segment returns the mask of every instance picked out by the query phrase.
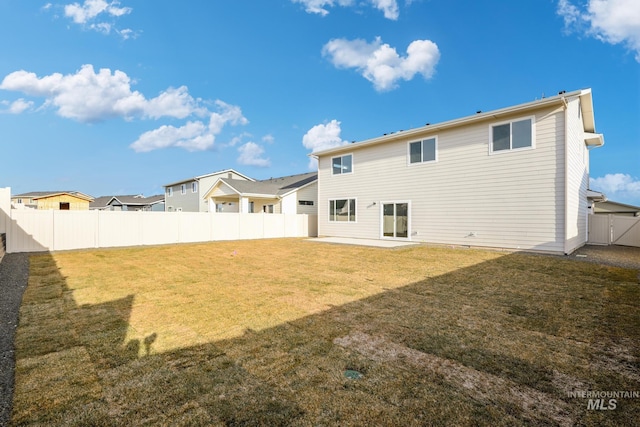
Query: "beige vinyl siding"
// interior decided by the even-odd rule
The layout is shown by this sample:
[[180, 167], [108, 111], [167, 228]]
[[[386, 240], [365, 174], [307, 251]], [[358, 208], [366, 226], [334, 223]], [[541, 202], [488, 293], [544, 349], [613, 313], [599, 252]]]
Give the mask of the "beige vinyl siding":
[[[318, 212], [318, 185], [317, 180], [316, 182], [305, 187], [297, 191], [296, 193], [295, 210], [291, 213], [303, 214], [316, 215]], [[308, 205], [300, 205], [299, 202], [300, 200], [313, 201], [314, 203], [312, 206]]]
[[274, 213], [280, 213], [280, 200], [276, 199], [258, 199], [250, 198], [250, 201], [253, 201], [254, 207], [253, 213], [259, 213], [264, 212], [264, 207], [270, 205], [274, 206]]
[[[283, 197], [278, 208], [281, 213], [292, 214], [302, 214], [317, 215], [317, 191], [318, 186], [317, 181], [302, 188]], [[313, 206], [303, 205], [299, 205], [299, 200], [307, 200], [315, 202]]]
[[587, 198], [588, 180], [588, 151], [585, 144], [582, 119], [579, 115], [579, 98], [574, 98], [568, 102], [566, 113], [567, 119], [567, 152], [566, 161], [567, 175], [566, 220], [565, 253], [570, 253], [577, 248], [585, 244], [587, 240], [587, 222], [588, 202]]
[[[347, 147], [353, 154], [353, 174], [331, 176], [330, 160], [335, 154], [319, 158], [319, 194], [318, 209], [319, 235], [364, 238], [380, 238], [380, 201], [411, 201], [411, 240], [436, 243], [543, 250], [563, 252], [564, 197], [564, 111], [560, 108], [547, 109], [502, 119], [496, 122], [535, 116], [535, 149], [490, 154], [490, 121], [484, 121], [461, 127], [390, 142], [359, 148], [355, 145]], [[437, 135], [438, 143], [437, 162], [408, 165], [408, 142]], [[328, 221], [328, 199], [357, 198], [356, 223]]]
[[234, 198], [238, 198], [239, 196], [237, 192], [224, 183], [219, 184], [212, 193], [211, 196], [215, 198], [218, 197], [233, 196]]

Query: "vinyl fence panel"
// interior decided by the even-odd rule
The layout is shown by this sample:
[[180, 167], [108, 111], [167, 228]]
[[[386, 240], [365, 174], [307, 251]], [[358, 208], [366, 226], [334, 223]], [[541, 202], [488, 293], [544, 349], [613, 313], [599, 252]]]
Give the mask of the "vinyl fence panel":
[[181, 243], [210, 241], [212, 233], [212, 223], [213, 219], [211, 214], [204, 213], [184, 212], [177, 212], [175, 215], [179, 225], [179, 236], [176, 236]]
[[[92, 248], [97, 246], [97, 223], [99, 219], [97, 212], [79, 211], [69, 211], [64, 215], [59, 215], [53, 214], [53, 238], [54, 250], [65, 250], [74, 249], [78, 247], [87, 248]], [[65, 236], [62, 238], [56, 238], [56, 236]], [[45, 211], [51, 213], [56, 211]]]
[[241, 214], [231, 213], [225, 213], [223, 214], [215, 214], [215, 220], [213, 220], [212, 228], [212, 236], [211, 240], [238, 240], [240, 235], [239, 230], [240, 230]]
[[53, 211], [10, 210], [11, 215], [6, 234], [7, 253], [18, 252], [34, 252], [46, 250], [53, 250], [54, 246], [54, 234]]
[[609, 245], [611, 242], [611, 227], [609, 215], [590, 215], [588, 220], [589, 224], [588, 244], [605, 245]]
[[634, 217], [618, 216], [614, 215], [612, 218], [613, 244], [619, 245], [640, 247], [640, 217]]
[[11, 210], [7, 226], [7, 252], [26, 252], [149, 245], [168, 244], [228, 240], [315, 236], [317, 217], [313, 215], [275, 214], [203, 213], [181, 212], [131, 212], [32, 210]]

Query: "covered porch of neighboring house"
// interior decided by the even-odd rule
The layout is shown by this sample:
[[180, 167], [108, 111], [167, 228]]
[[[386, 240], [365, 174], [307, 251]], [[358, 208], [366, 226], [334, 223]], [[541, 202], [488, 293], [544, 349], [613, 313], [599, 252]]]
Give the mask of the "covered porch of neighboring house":
[[217, 181], [205, 196], [209, 206], [209, 212], [220, 213], [280, 213], [280, 199], [274, 194], [264, 193], [246, 192], [242, 186], [248, 184], [238, 180], [221, 180]]
[[239, 196], [228, 196], [210, 197], [208, 198], [209, 208], [209, 212], [222, 213], [258, 213], [262, 212], [267, 213], [280, 213], [279, 199], [274, 198], [255, 196]]

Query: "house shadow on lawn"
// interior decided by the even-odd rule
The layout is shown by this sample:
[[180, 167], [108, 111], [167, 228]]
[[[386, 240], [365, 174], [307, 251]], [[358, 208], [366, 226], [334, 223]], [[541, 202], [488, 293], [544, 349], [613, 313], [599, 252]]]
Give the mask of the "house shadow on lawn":
[[634, 271], [571, 262], [560, 258], [512, 254], [427, 279], [259, 331], [248, 330], [240, 337], [159, 353], [151, 351], [161, 335], [154, 333], [141, 340], [126, 340], [135, 295], [95, 305], [77, 305], [51, 254], [32, 257], [32, 278], [24, 296], [16, 342], [16, 385], [12, 423], [16, 425], [269, 425], [630, 425], [640, 418], [640, 399], [619, 400], [616, 411], [587, 410], [587, 399], [571, 397], [569, 391], [640, 390], [640, 307], [638, 285]]

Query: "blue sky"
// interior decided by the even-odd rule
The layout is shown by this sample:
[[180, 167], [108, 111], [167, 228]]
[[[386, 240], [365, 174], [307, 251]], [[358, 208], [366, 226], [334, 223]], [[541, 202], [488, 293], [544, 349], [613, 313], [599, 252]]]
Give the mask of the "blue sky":
[[527, 102], [562, 91], [592, 88], [597, 131], [605, 135], [605, 146], [591, 151], [591, 187], [620, 202], [640, 205], [640, 3], [636, 0], [524, 0], [513, 1], [411, 0], [225, 0], [212, 1], [126, 0], [39, 1], [1, 0], [0, 5], [0, 143], [1, 147], [0, 186], [11, 186], [13, 193], [48, 190], [75, 190], [96, 196], [118, 194], [162, 194], [164, 184], [230, 167], [257, 179], [307, 172], [312, 166], [307, 155], [313, 150], [376, 137], [388, 133]]

